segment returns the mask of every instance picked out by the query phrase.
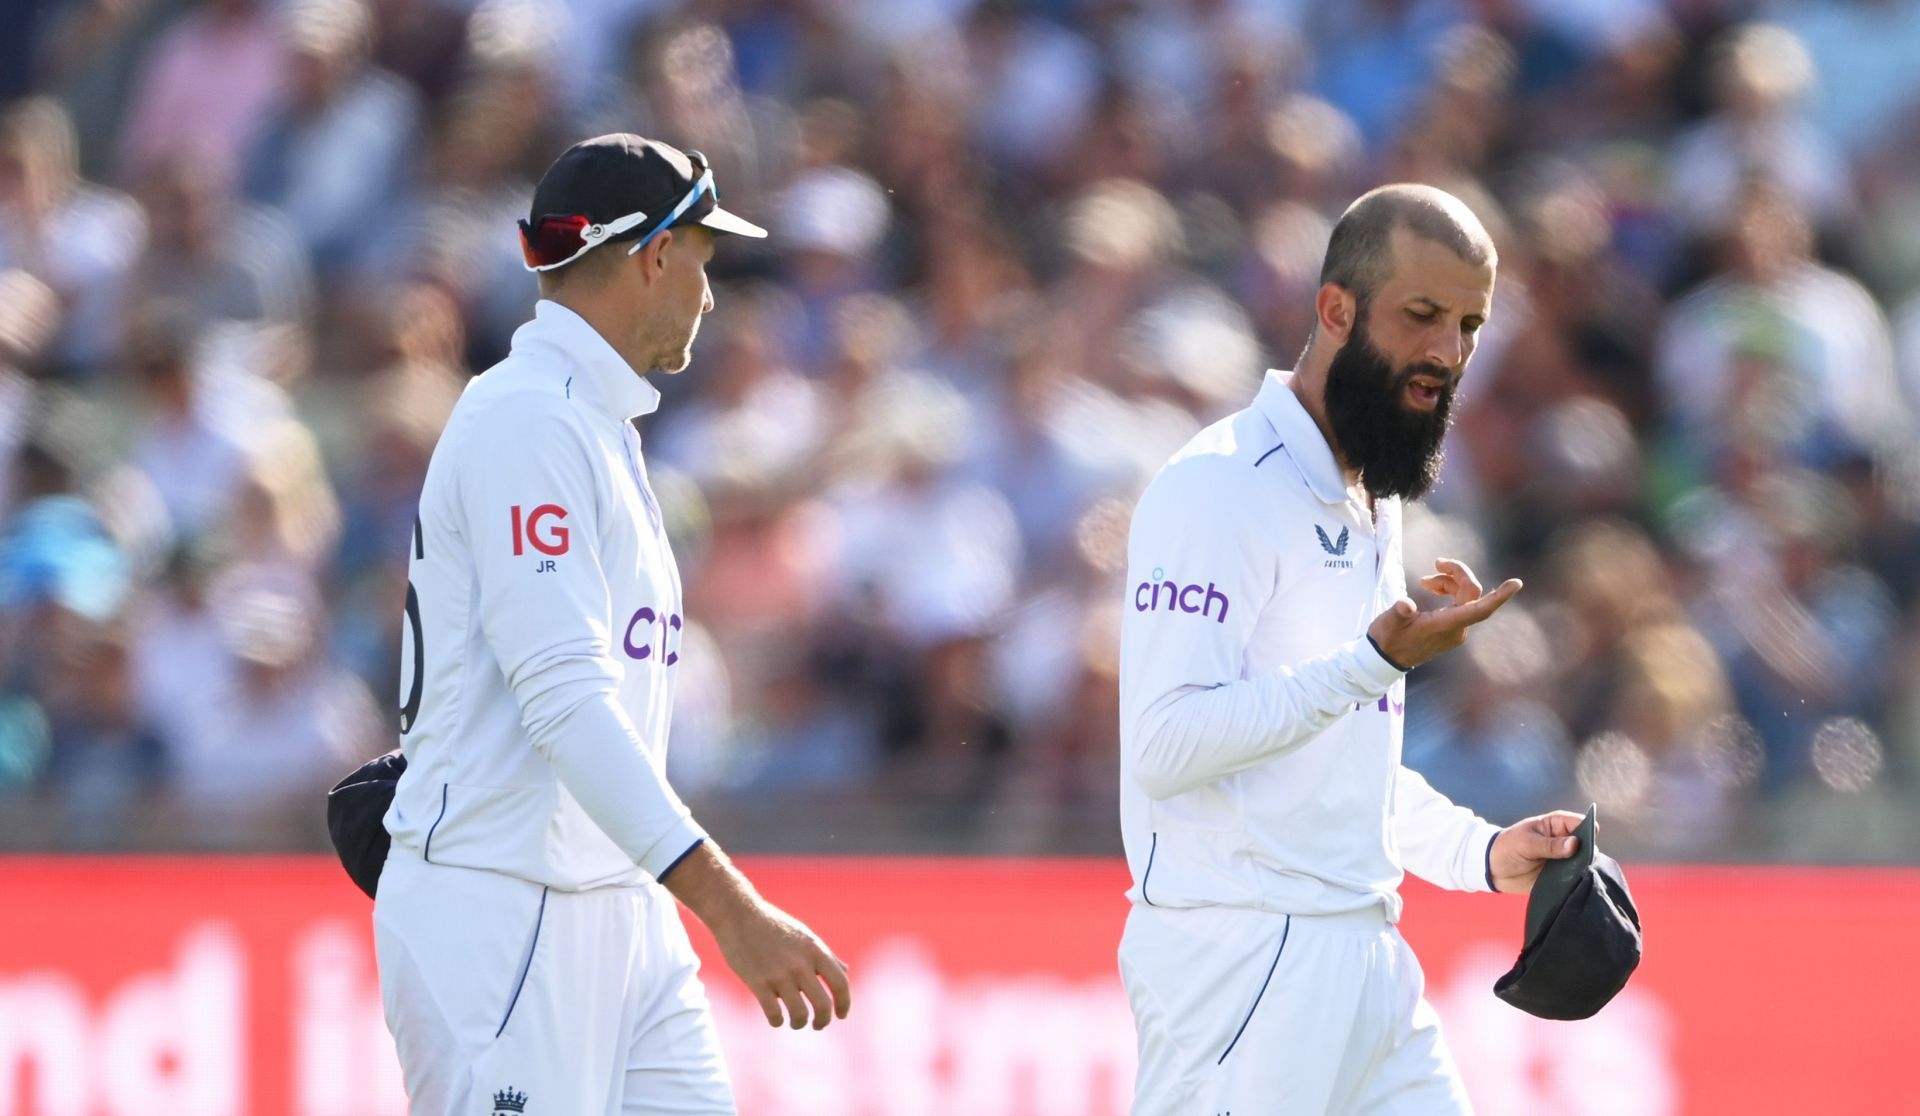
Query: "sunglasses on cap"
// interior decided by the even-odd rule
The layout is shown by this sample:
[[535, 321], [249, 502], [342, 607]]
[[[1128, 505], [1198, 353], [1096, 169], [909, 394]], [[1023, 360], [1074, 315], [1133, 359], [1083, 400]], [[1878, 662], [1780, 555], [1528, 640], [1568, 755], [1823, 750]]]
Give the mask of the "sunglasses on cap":
[[[617, 239], [646, 224], [649, 214], [637, 211], [606, 222], [593, 222], [584, 216], [564, 214], [545, 214], [534, 222], [518, 221], [526, 269], [535, 272], [550, 271], [572, 262], [596, 246]], [[701, 153], [690, 150], [687, 154], [698, 172], [694, 185], [682, 199], [631, 245], [627, 254], [635, 254], [660, 233], [685, 216], [704, 195], [719, 203], [712, 170]]]

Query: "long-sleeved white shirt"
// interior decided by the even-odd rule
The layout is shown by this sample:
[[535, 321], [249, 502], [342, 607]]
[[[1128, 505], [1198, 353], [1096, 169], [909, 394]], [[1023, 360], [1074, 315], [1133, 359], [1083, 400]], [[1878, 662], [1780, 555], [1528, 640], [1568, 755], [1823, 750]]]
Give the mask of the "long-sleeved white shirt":
[[1350, 489], [1325, 438], [1289, 386], [1290, 373], [1270, 372], [1252, 405], [1200, 432], [1151, 482], [1135, 510], [1130, 533], [1121, 658], [1121, 817], [1135, 903], [1166, 907], [1235, 906], [1289, 914], [1343, 913], [1378, 903], [1397, 921], [1403, 868], [1451, 890], [1490, 890], [1487, 859], [1497, 828], [1449, 801], [1403, 764], [1404, 677], [1365, 638], [1370, 622], [1405, 592], [1398, 500], [1378, 500], [1372, 513], [1358, 487]]
[[554, 302], [541, 301], [534, 319], [515, 332], [509, 356], [469, 384], [452, 414], [428, 467], [412, 549], [400, 696], [402, 745], [409, 763], [385, 820], [396, 847], [437, 863], [492, 870], [563, 890], [637, 884], [660, 876], [705, 836], [665, 779], [665, 757], [682, 627], [681, 585], [631, 420], [656, 408], [659, 396], [584, 319]]

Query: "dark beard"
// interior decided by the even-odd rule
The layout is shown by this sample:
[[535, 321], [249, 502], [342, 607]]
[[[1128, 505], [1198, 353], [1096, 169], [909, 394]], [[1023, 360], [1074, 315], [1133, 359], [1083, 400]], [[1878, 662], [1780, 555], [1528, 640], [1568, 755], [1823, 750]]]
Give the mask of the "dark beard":
[[[1366, 309], [1360, 306], [1350, 339], [1331, 359], [1323, 401], [1339, 452], [1348, 466], [1358, 470], [1363, 488], [1375, 498], [1399, 497], [1416, 500], [1431, 490], [1444, 460], [1443, 441], [1450, 424], [1454, 377], [1442, 367], [1424, 362], [1395, 371], [1387, 357], [1372, 345], [1363, 324]], [[1405, 405], [1405, 390], [1413, 375], [1432, 375], [1448, 383], [1432, 412], [1418, 412]]]

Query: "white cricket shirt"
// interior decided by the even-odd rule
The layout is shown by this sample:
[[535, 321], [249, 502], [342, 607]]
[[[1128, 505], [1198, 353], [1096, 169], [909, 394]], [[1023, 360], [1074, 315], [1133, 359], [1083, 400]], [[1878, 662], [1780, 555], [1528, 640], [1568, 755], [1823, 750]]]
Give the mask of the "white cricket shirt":
[[401, 684], [401, 743], [409, 763], [385, 821], [395, 845], [433, 863], [491, 870], [563, 890], [637, 884], [660, 875], [705, 836], [665, 779], [665, 758], [683, 619], [679, 576], [642, 462], [634, 417], [654, 410], [660, 396], [580, 316], [544, 299], [513, 337], [509, 356], [467, 385], [434, 451], [423, 488], [411, 559]]
[[1357, 486], [1350, 489], [1326, 440], [1289, 386], [1290, 373], [1270, 372], [1252, 405], [1198, 433], [1154, 478], [1136, 507], [1130, 533], [1121, 658], [1121, 825], [1137, 904], [1172, 907], [1231, 906], [1302, 915], [1350, 912], [1378, 903], [1397, 921], [1403, 865], [1433, 883], [1457, 890], [1488, 890], [1487, 855], [1498, 829], [1433, 790], [1420, 775], [1402, 766], [1404, 679], [1365, 639], [1370, 622], [1405, 592], [1398, 500], [1380, 500], [1373, 515]]

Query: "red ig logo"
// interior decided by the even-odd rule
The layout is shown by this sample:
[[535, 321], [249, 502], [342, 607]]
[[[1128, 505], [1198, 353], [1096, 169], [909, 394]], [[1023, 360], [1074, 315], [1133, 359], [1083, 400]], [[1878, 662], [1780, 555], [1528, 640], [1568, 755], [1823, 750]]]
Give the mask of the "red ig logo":
[[554, 504], [543, 504], [535, 507], [525, 518], [523, 530], [522, 507], [516, 504], [511, 507], [513, 546], [513, 554], [520, 557], [524, 552], [524, 543], [531, 543], [534, 549], [546, 555], [557, 556], [566, 553], [569, 547], [570, 530], [563, 526], [551, 526], [543, 537], [540, 527], [543, 520], [549, 518], [564, 520], [569, 516], [565, 508]]

